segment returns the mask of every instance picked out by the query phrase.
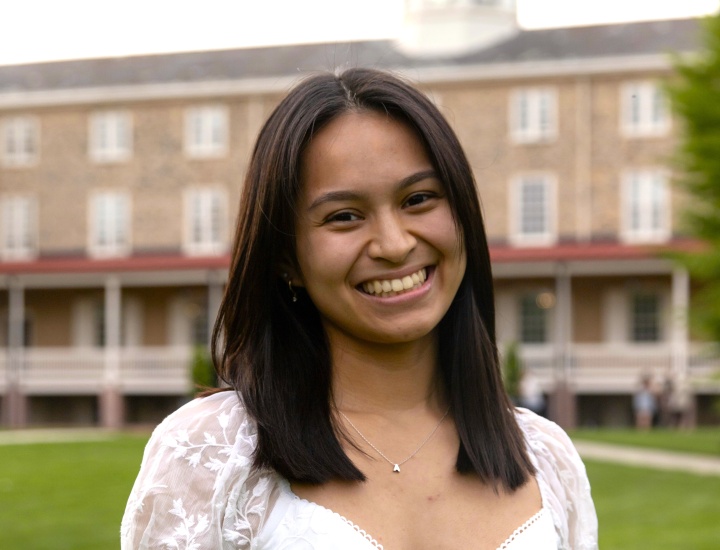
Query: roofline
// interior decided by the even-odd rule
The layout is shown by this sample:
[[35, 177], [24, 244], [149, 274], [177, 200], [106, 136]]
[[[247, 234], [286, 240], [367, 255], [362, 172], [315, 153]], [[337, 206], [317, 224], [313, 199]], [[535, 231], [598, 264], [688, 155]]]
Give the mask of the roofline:
[[[0, 109], [11, 109], [68, 105], [97, 104], [175, 99], [189, 99], [213, 96], [239, 96], [286, 92], [302, 75], [236, 79], [93, 87], [30, 91], [0, 92]], [[506, 80], [566, 76], [589, 76], [597, 74], [641, 72], [663, 72], [672, 70], [670, 54], [649, 54], [636, 56], [623, 56], [500, 63], [484, 63], [465, 66], [453, 65], [439, 65], [420, 68], [404, 67], [390, 67], [389, 69], [405, 74], [422, 84], [434, 84], [473, 81]]]
[[281, 92], [289, 89], [299, 78], [295, 77], [278, 77], [258, 79], [246, 79], [148, 84], [59, 89], [55, 90], [23, 91], [0, 93], [0, 109], [11, 109], [25, 107], [40, 107], [62, 105], [82, 105], [94, 103], [106, 104], [111, 103], [193, 98], [213, 96], [237, 96]]
[[566, 76], [589, 76], [597, 74], [641, 72], [662, 72], [672, 70], [672, 62], [669, 54], [646, 54], [648, 55], [587, 58], [577, 58], [562, 60], [524, 61], [526, 62], [476, 64], [465, 67], [443, 65], [414, 70], [408, 69], [404, 70], [405, 74], [414, 75], [419, 82], [431, 84], [470, 81], [504, 80]]
[[[146, 272], [152, 271], [165, 272], [211, 269], [209, 270], [228, 269], [231, 263], [231, 256], [227, 254], [213, 256], [198, 256], [172, 255], [138, 256], [102, 259], [95, 259], [82, 256], [63, 258], [42, 258], [26, 261], [0, 262], [0, 277], [39, 274], [47, 275], [56, 274]], [[652, 245], [630, 245], [617, 242], [587, 243], [564, 243], [546, 247], [516, 247], [505, 245], [490, 245], [489, 249], [492, 264], [527, 264], [548, 262], [577, 261], [607, 261], [652, 259], [661, 258], [669, 252], [703, 250], [703, 244], [698, 240], [687, 238], [677, 238], [667, 243]]]

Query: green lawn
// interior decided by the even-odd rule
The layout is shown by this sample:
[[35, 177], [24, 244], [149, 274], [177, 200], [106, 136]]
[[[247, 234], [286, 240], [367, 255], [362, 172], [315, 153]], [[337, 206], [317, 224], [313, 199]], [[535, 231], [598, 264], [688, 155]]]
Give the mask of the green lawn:
[[[119, 548], [119, 524], [129, 492], [138, 469], [146, 436], [120, 436], [109, 441], [95, 442], [16, 445], [0, 446], [0, 548], [43, 550], [103, 550]], [[720, 533], [720, 478], [588, 462], [587, 465], [600, 522], [600, 547], [604, 550], [622, 549], [717, 550]], [[698, 439], [703, 441], [705, 434], [699, 434]]]
[[119, 548], [119, 526], [126, 501], [138, 470], [147, 436], [123, 436], [109, 441], [18, 445], [0, 445], [0, 549], [63, 550], [102, 550]]
[[633, 429], [584, 429], [576, 430], [570, 433], [573, 439], [653, 448], [702, 454], [720, 457], [720, 428], [714, 427], [712, 428], [699, 428], [689, 431], [658, 429], [645, 432], [640, 432]]
[[590, 461], [586, 461], [599, 521], [600, 545], [601, 550], [717, 550], [720, 546], [720, 477], [702, 476], [673, 472], [644, 469]]

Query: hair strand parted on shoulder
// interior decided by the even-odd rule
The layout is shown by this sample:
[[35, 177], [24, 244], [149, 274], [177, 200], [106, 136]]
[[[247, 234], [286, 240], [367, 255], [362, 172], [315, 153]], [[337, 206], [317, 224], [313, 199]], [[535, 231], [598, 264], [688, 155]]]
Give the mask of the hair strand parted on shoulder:
[[332, 374], [329, 348], [318, 311], [305, 293], [299, 293], [297, 303], [291, 302], [286, 283], [280, 276], [280, 262], [295, 261], [295, 207], [301, 183], [299, 176], [303, 152], [315, 133], [342, 114], [366, 110], [378, 111], [411, 126], [420, 138], [444, 186], [467, 257], [466, 273], [456, 296], [439, 327], [438, 362], [461, 442], [456, 465], [459, 472], [476, 473], [483, 480], [512, 491], [525, 483], [534, 470], [502, 383], [495, 339], [495, 318], [492, 276], [486, 236], [472, 171], [460, 144], [449, 124], [426, 96], [397, 76], [371, 69], [355, 68], [343, 72], [314, 75], [301, 82], [280, 102], [260, 131], [250, 162], [242, 192], [229, 276], [212, 337], [213, 357], [220, 379], [237, 391], [258, 428], [258, 443], [254, 459], [256, 467], [270, 467], [289, 480], [321, 484], [331, 479], [364, 480], [364, 476], [344, 453], [334, 426], [331, 389]]

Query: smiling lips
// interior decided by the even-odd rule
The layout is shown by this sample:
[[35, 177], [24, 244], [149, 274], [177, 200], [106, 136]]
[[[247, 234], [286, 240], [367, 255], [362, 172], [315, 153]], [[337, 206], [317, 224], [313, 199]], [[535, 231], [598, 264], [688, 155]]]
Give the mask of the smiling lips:
[[374, 280], [365, 282], [360, 286], [365, 293], [379, 297], [389, 297], [401, 294], [419, 287], [424, 283], [427, 277], [427, 268], [423, 268], [412, 274], [399, 279]]

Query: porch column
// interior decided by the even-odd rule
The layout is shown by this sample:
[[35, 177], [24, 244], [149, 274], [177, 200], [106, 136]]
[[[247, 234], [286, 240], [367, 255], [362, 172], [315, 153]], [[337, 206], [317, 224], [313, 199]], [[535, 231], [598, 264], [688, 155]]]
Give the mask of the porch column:
[[571, 277], [565, 264], [561, 262], [558, 266], [556, 277], [556, 304], [555, 327], [555, 344], [556, 354], [555, 387], [549, 403], [549, 414], [552, 419], [566, 429], [570, 429], [576, 426], [576, 404], [572, 381], [572, 288]]
[[688, 338], [689, 290], [690, 284], [688, 271], [683, 268], [674, 268], [672, 275], [672, 307], [671, 330], [672, 360], [672, 368], [674, 376], [684, 378], [688, 376]]
[[[670, 336], [671, 352], [672, 378], [675, 384], [679, 384], [685, 387], [689, 387], [689, 332], [688, 328], [690, 285], [690, 278], [687, 270], [677, 266], [672, 273], [672, 298], [671, 332]], [[691, 393], [690, 408], [687, 412], [688, 418], [686, 419], [687, 425], [694, 426], [696, 422], [696, 407], [695, 396]]]
[[7, 370], [7, 392], [5, 398], [4, 416], [9, 427], [14, 428], [24, 427], [27, 423], [27, 398], [24, 394], [21, 386], [21, 382], [24, 359], [25, 317], [24, 289], [22, 283], [14, 277], [9, 280], [8, 295], [8, 329]]
[[210, 271], [208, 279], [208, 289], [207, 302], [208, 306], [207, 310], [208, 346], [210, 343], [215, 322], [223, 295], [224, 289], [224, 279], [221, 273], [217, 271]]
[[123, 425], [124, 417], [123, 397], [120, 384], [120, 356], [121, 334], [121, 285], [118, 277], [112, 276], [107, 278], [105, 282], [104, 303], [105, 342], [104, 373], [104, 383], [100, 403], [100, 422], [103, 427], [118, 428]]

